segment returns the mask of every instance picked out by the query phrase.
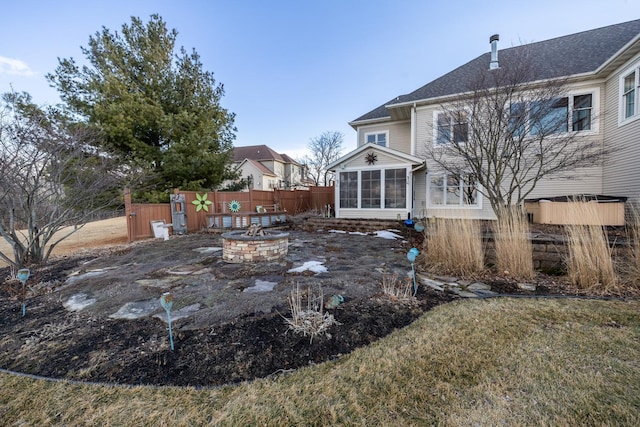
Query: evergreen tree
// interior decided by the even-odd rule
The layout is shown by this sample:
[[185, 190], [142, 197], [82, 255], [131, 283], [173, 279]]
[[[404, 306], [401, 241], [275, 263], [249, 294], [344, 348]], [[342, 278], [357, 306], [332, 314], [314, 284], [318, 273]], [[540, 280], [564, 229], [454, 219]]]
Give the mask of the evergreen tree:
[[189, 53], [182, 47], [175, 54], [176, 29], [169, 30], [160, 15], [152, 15], [146, 26], [139, 18], [133, 17], [130, 25], [123, 24], [121, 34], [104, 28], [89, 39], [88, 47], [83, 47], [82, 52], [89, 65], [79, 67], [73, 58], [61, 59], [55, 71], [47, 76], [52, 86], [58, 90], [64, 103], [80, 122], [100, 131], [102, 146], [111, 152], [116, 151], [132, 172], [145, 172], [147, 189], [158, 192], [177, 187], [184, 189], [211, 189], [232, 176], [231, 157], [235, 135], [234, 116], [219, 104], [225, 90], [222, 85], [216, 83], [212, 72], [205, 71], [196, 50]]

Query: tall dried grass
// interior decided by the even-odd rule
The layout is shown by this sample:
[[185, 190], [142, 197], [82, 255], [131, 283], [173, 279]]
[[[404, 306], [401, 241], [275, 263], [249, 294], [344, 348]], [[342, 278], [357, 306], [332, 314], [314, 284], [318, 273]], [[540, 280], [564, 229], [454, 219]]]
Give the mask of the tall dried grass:
[[495, 243], [496, 261], [496, 267], [500, 273], [504, 273], [520, 279], [529, 280], [535, 278], [535, 272], [533, 266], [533, 248], [529, 236], [529, 227], [528, 222], [524, 213], [519, 207], [504, 207], [499, 212], [498, 219], [496, 223]]
[[629, 213], [627, 217], [628, 253], [627, 261], [624, 265], [621, 272], [624, 278], [625, 283], [636, 286], [640, 285], [640, 210], [634, 205], [630, 205]]
[[484, 270], [484, 251], [480, 221], [463, 218], [456, 219], [437, 219], [426, 234], [423, 250], [424, 256], [420, 257], [422, 267], [428, 271], [465, 276], [479, 273]]
[[570, 202], [568, 206], [570, 217], [579, 218], [588, 225], [567, 225], [566, 230], [566, 235], [568, 242], [569, 255], [566, 261], [569, 279], [574, 285], [584, 289], [607, 292], [617, 288], [618, 282], [612, 257], [612, 253], [607, 236], [600, 222], [595, 203], [589, 202]]

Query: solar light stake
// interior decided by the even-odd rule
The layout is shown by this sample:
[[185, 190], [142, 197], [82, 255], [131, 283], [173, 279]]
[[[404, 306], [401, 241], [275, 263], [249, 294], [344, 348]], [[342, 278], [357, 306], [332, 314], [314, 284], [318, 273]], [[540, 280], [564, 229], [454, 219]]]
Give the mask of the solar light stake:
[[170, 346], [172, 351], [174, 350], [174, 343], [173, 339], [170, 312], [174, 299], [172, 292], [166, 292], [162, 294], [160, 299], [160, 303], [167, 313], [170, 342]]
[[21, 281], [22, 285], [22, 316], [26, 316], [26, 304], [25, 300], [26, 296], [26, 282], [30, 275], [30, 270], [25, 268], [26, 269], [19, 269], [17, 272], [17, 278]]

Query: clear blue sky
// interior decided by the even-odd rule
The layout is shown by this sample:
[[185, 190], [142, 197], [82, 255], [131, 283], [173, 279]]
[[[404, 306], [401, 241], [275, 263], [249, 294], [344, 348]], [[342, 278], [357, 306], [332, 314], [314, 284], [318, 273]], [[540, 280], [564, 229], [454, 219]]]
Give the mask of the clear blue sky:
[[500, 33], [500, 47], [508, 47], [640, 18], [640, 0], [437, 1], [431, 0], [273, 0], [269, 1], [227, 0], [128, 0], [81, 1], [61, 0], [0, 0], [0, 91], [28, 91], [39, 105], [60, 102], [57, 95], [43, 77], [57, 67], [57, 57], [84, 60], [79, 46], [86, 46], [89, 37], [104, 27], [116, 32], [135, 15], [146, 22], [151, 14], [158, 13], [178, 34], [177, 45], [197, 49], [204, 65], [226, 89], [222, 105], [236, 114], [236, 146], [266, 144], [279, 152], [298, 157], [303, 153], [310, 139], [328, 130], [344, 133], [344, 153], [356, 148], [356, 133], [347, 123], [400, 94], [408, 93], [489, 50], [489, 35]]

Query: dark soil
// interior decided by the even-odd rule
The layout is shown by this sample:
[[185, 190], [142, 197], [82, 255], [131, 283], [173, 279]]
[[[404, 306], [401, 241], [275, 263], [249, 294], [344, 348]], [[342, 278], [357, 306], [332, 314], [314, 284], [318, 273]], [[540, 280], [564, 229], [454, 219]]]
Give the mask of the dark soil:
[[[391, 240], [369, 235], [317, 232], [290, 231], [288, 255], [280, 260], [262, 263], [231, 264], [223, 261], [221, 252], [213, 249], [222, 246], [220, 235], [207, 233], [176, 237], [168, 241], [152, 240], [83, 256], [59, 258], [43, 268], [33, 268], [26, 300], [27, 314], [22, 316], [19, 292], [21, 284], [11, 277], [8, 268], [0, 271], [0, 360], [0, 368], [42, 376], [96, 382], [135, 384], [213, 386], [260, 378], [335, 359], [409, 324], [429, 309], [459, 297], [419, 286], [416, 301], [408, 305], [381, 294], [382, 274], [396, 274], [402, 281], [410, 274], [411, 267], [406, 257], [407, 250], [420, 244], [401, 239]], [[340, 323], [330, 328], [327, 335], [305, 336], [290, 330], [285, 320], [290, 314], [288, 298], [295, 285], [303, 290], [322, 291], [326, 302], [333, 295], [342, 295], [345, 302], [327, 311]], [[175, 350], [170, 349], [166, 314], [159, 303], [159, 297], [168, 290], [176, 297], [172, 313]], [[322, 262], [327, 272], [290, 272], [308, 261]], [[523, 293], [509, 281], [495, 281], [493, 290], [503, 293]], [[274, 285], [273, 291], [249, 292], [244, 290], [265, 282]], [[75, 310], [68, 302], [80, 297], [94, 302]], [[540, 285], [538, 293], [553, 292], [552, 286]], [[125, 307], [132, 313], [139, 316], [120, 315]]]

